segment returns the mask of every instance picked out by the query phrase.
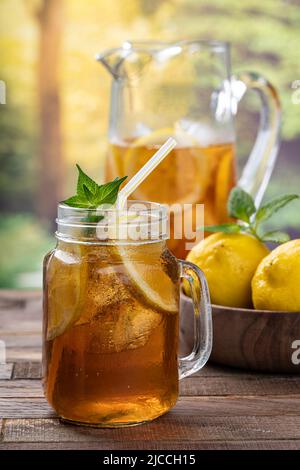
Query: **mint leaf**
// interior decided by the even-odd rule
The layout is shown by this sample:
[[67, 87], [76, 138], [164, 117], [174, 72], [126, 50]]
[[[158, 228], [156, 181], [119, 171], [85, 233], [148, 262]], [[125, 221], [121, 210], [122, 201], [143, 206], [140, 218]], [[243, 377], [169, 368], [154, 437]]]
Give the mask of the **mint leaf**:
[[284, 243], [290, 240], [290, 237], [288, 233], [280, 231], [271, 231], [273, 232], [268, 232], [261, 236], [261, 240], [267, 242], [265, 241], [276, 243]]
[[224, 223], [224, 224], [208, 226], [203, 227], [204, 231], [213, 232], [233, 233], [238, 233], [242, 231], [245, 228], [237, 224], [231, 223]]
[[95, 196], [88, 188], [84, 183], [83, 185], [83, 190], [86, 200], [89, 202], [92, 207], [94, 207], [95, 203]]
[[257, 224], [270, 218], [273, 214], [293, 200], [299, 198], [299, 196], [295, 194], [289, 194], [291, 195], [286, 195], [275, 198], [269, 202], [260, 207], [256, 214], [256, 224]]
[[290, 202], [300, 197], [296, 194], [290, 194], [278, 197], [265, 204], [257, 210], [256, 209], [253, 199], [250, 194], [240, 188], [236, 187], [230, 191], [227, 205], [228, 215], [242, 221], [244, 223], [230, 223], [204, 227], [204, 231], [214, 232], [235, 233], [239, 233], [239, 232], [251, 234], [261, 241], [266, 241], [276, 243], [283, 243], [291, 239], [287, 233], [280, 231], [275, 231], [264, 233], [260, 227], [260, 223], [268, 219], [276, 212]]
[[78, 164], [76, 164], [79, 173], [78, 177], [77, 186], [77, 195], [85, 197], [84, 185], [92, 194], [96, 194], [98, 188], [98, 184], [87, 175], [86, 175]]
[[113, 181], [100, 186], [98, 186], [96, 197], [97, 204], [98, 206], [102, 204], [113, 204], [116, 202], [120, 186], [127, 177], [128, 176], [125, 176], [121, 178], [117, 177]]
[[244, 221], [244, 222], [250, 223], [250, 217], [256, 212], [256, 208], [252, 197], [246, 192], [240, 188], [236, 187], [231, 190], [228, 201], [228, 212], [230, 216]]
[[85, 208], [89, 208], [90, 206], [89, 202], [85, 200], [82, 200], [79, 196], [75, 195], [77, 196], [73, 196], [61, 202], [71, 207]]
[[[95, 209], [101, 205], [105, 204], [109, 204], [113, 205], [117, 199], [119, 190], [122, 183], [128, 176], [125, 176], [121, 178], [117, 177], [111, 182], [99, 186], [95, 181], [85, 174], [77, 163], [78, 175], [77, 188], [77, 194], [63, 201], [63, 203], [72, 207], [91, 209]], [[100, 221], [103, 217], [101, 215]]]

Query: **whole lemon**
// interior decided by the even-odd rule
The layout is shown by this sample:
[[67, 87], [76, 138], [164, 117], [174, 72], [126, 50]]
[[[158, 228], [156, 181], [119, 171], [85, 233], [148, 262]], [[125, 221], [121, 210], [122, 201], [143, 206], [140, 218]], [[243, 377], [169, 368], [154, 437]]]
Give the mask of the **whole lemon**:
[[[251, 295], [251, 280], [259, 263], [269, 252], [268, 248], [255, 237], [245, 234], [235, 234], [215, 233], [201, 241], [194, 247], [188, 255], [187, 260], [192, 262], [201, 268], [207, 279], [212, 303], [228, 306], [248, 308], [252, 306]], [[185, 287], [186, 292], [189, 290]]]
[[257, 269], [252, 281], [252, 295], [254, 307], [257, 309], [290, 311], [300, 311], [300, 239], [296, 239], [283, 244], [272, 251], [267, 257], [262, 260]]

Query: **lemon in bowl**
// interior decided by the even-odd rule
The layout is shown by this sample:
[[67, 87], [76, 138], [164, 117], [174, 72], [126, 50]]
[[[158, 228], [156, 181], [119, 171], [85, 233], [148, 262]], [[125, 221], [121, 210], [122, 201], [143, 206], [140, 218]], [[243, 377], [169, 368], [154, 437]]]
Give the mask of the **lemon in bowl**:
[[252, 291], [254, 309], [287, 311], [296, 312], [300, 312], [300, 239], [295, 239], [281, 245], [276, 248], [266, 257], [262, 261], [259, 265], [252, 280]]
[[[268, 248], [256, 238], [250, 235], [238, 233], [236, 234], [216, 233], [200, 241], [191, 251], [188, 255], [187, 260], [197, 265], [204, 273], [208, 282], [212, 303], [226, 306], [246, 308], [251, 308], [252, 304], [251, 295], [251, 280], [255, 272], [257, 267], [263, 258], [269, 254]], [[187, 294], [189, 290], [188, 287], [185, 283], [184, 289]]]

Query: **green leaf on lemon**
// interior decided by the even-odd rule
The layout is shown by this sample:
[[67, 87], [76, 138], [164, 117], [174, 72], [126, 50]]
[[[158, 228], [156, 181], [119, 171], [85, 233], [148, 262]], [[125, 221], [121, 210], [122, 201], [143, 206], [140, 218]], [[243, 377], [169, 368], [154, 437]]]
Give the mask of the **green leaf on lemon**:
[[233, 233], [238, 233], [242, 231], [243, 229], [244, 228], [240, 225], [233, 223], [226, 223], [222, 224], [209, 226], [205, 226], [203, 231], [214, 232]]
[[228, 201], [228, 212], [229, 216], [239, 219], [245, 222], [249, 222], [251, 217], [256, 211], [255, 205], [253, 199], [250, 194], [238, 187], [236, 187], [231, 190]]
[[290, 202], [294, 200], [299, 198], [299, 196], [295, 194], [288, 194], [286, 195], [280, 196], [275, 198], [262, 206], [257, 210], [256, 215], [256, 223], [259, 223], [268, 219], [275, 213], [280, 209], [287, 205]]
[[280, 231], [273, 231], [265, 233], [261, 236], [261, 240], [267, 242], [280, 243], [284, 243], [290, 240], [290, 237], [288, 233]]
[[226, 223], [218, 225], [206, 226], [202, 229], [209, 232], [238, 233], [243, 232], [251, 235], [264, 242], [281, 243], [287, 242], [290, 238], [287, 233], [280, 231], [274, 231], [263, 233], [260, 226], [262, 222], [267, 220], [276, 212], [292, 201], [299, 198], [299, 196], [295, 194], [290, 194], [277, 197], [261, 206], [259, 209], [256, 209], [254, 201], [251, 195], [239, 187], [236, 187], [231, 190], [228, 199], [227, 207], [229, 216], [241, 221], [241, 224], [237, 223]]

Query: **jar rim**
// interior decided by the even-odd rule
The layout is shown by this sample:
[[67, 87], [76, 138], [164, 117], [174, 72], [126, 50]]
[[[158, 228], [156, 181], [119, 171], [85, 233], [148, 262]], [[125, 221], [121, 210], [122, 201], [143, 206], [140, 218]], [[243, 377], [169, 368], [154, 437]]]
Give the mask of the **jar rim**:
[[[93, 208], [85, 208], [69, 206], [63, 202], [60, 202], [57, 207], [65, 210], [69, 210], [81, 212], [95, 212], [95, 210], [104, 211], [109, 210], [107, 211], [123, 212], [126, 210], [118, 208], [114, 205], [109, 204], [101, 206], [97, 209]], [[132, 206], [138, 203], [139, 204], [143, 205], [148, 208], [147, 210], [156, 211], [154, 210], [160, 211], [164, 211], [167, 215], [167, 205], [160, 203], [151, 201], [137, 200], [127, 200], [127, 206]]]
[[148, 201], [131, 200], [127, 202], [126, 207], [121, 209], [111, 205], [103, 205], [96, 208], [88, 208], [72, 207], [60, 202], [58, 206], [57, 227], [56, 238], [75, 243], [99, 243], [103, 244], [111, 243], [113, 244], [121, 242], [122, 244], [133, 243], [148, 243], [167, 239], [169, 234], [168, 219], [168, 211], [167, 206], [159, 203]]

